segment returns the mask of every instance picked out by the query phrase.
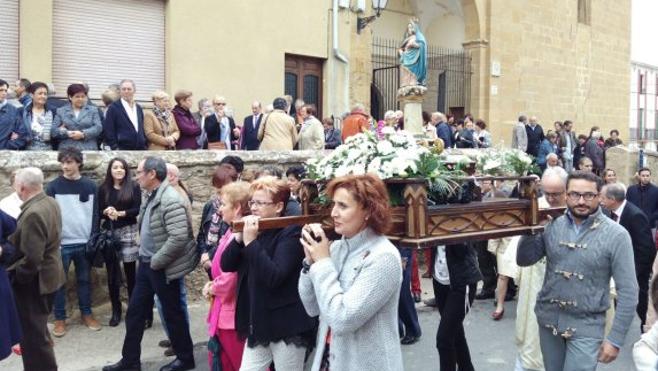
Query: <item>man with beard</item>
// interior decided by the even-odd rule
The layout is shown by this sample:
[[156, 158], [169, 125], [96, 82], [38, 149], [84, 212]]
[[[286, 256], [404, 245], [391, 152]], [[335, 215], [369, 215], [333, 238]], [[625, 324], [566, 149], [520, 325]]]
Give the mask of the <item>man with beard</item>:
[[[631, 238], [625, 229], [602, 213], [599, 203], [599, 196], [602, 186], [602, 180], [590, 172], [575, 171], [567, 178], [567, 212], [547, 224], [542, 233], [522, 237], [517, 252], [517, 262], [519, 266], [529, 266], [546, 257], [546, 273], [543, 286], [537, 297], [535, 309], [538, 324], [541, 350], [546, 371], [579, 370], [596, 370], [597, 362], [610, 363], [617, 358], [633, 318], [638, 299], [638, 287], [635, 275]], [[611, 277], [615, 280], [617, 291], [617, 309], [611, 329], [606, 338], [604, 332], [606, 311], [610, 305], [609, 286]]]

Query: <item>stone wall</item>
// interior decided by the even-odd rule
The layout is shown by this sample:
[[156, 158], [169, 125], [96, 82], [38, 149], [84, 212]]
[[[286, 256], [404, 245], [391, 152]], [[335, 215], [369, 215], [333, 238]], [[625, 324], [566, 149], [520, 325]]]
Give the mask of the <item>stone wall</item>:
[[[84, 152], [83, 174], [100, 183], [105, 176], [108, 163], [113, 157], [124, 157], [133, 170], [146, 155], [162, 156], [166, 161], [177, 165], [181, 173], [181, 178], [193, 196], [193, 215], [194, 231], [196, 235], [203, 206], [210, 198], [214, 191], [210, 181], [216, 164], [226, 155], [236, 155], [243, 159], [246, 169], [257, 169], [264, 165], [275, 165], [284, 170], [293, 165], [304, 163], [307, 159], [317, 156], [321, 156], [323, 152], [305, 151], [238, 151], [234, 152], [222, 151], [151, 151], [147, 152], [131, 151], [99, 151], [95, 152]], [[42, 152], [30, 152], [0, 151], [0, 199], [13, 192], [10, 185], [10, 176], [13, 171], [23, 167], [34, 166], [42, 169], [47, 182], [61, 174], [56, 151]], [[108, 301], [105, 273], [105, 269], [93, 269], [92, 273], [93, 291], [93, 305], [98, 306]], [[193, 300], [199, 298], [201, 289], [207, 277], [200, 268], [187, 277], [188, 296]], [[69, 273], [68, 295], [67, 306], [70, 313], [73, 308], [77, 308], [77, 296], [75, 292], [75, 276], [72, 267]]]
[[[616, 148], [611, 148], [606, 151], [606, 166], [616, 171], [618, 181], [624, 183], [626, 186], [637, 183], [635, 176], [640, 164], [640, 152], [636, 149], [630, 149], [626, 147], [614, 147]], [[644, 151], [644, 166], [648, 167], [652, 171], [653, 177], [653, 182], [656, 183], [656, 174], [658, 174], [658, 152], [652, 151]]]

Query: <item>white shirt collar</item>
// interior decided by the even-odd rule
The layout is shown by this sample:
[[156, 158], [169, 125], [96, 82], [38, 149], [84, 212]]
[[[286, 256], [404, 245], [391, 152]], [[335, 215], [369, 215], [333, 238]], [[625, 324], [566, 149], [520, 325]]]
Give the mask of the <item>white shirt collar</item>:
[[125, 99], [121, 98], [121, 102], [127, 114], [135, 129], [135, 131], [139, 131], [139, 126], [137, 114], [137, 106], [135, 102], [133, 100], [133, 103], [132, 108], [130, 105]]

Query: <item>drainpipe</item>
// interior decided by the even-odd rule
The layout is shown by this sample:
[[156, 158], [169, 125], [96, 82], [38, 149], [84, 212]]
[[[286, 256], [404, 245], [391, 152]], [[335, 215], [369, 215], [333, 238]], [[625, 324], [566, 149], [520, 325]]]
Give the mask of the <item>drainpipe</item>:
[[[332, 38], [333, 54], [335, 58], [345, 64], [345, 69], [344, 96], [344, 105], [349, 106], [349, 61], [346, 56], [343, 55], [339, 48], [338, 33], [338, 0], [333, 0], [332, 17]], [[334, 63], [332, 73], [334, 77], [332, 81], [334, 96], [338, 96], [337, 92], [336, 71], [336, 63]], [[334, 113], [338, 115], [342, 114], [344, 110], [336, 113], [337, 102], [334, 101]]]

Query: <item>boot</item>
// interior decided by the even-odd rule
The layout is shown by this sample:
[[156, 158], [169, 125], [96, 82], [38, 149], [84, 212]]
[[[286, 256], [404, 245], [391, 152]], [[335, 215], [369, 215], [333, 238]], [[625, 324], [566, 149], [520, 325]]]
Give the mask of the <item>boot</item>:
[[114, 327], [118, 326], [121, 321], [122, 313], [122, 311], [121, 304], [115, 305], [113, 302], [112, 307], [112, 315], [109, 324], [110, 327]]

